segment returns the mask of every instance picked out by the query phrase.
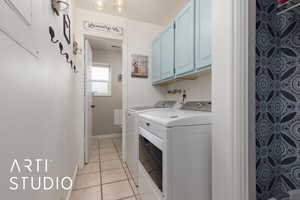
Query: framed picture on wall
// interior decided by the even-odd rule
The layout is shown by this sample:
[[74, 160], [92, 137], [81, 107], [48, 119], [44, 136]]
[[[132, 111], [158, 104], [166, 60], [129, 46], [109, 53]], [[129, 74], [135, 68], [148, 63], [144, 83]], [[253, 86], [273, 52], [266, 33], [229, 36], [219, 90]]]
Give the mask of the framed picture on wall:
[[148, 78], [148, 56], [143, 55], [139, 55], [133, 54], [132, 56], [131, 71], [131, 75], [132, 77], [143, 78]]

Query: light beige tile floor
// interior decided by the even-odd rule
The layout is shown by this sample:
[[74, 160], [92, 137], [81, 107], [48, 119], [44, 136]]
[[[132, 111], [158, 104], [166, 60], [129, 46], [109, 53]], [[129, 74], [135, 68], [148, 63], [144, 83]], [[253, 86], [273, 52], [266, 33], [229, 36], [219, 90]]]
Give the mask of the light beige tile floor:
[[132, 177], [128, 168], [126, 164], [121, 160], [122, 150], [122, 140], [120, 136], [119, 138], [94, 140], [91, 146], [90, 163], [83, 168], [79, 170], [73, 190], [71, 197], [71, 200], [137, 200], [139, 197], [138, 190], [132, 180]]
[[101, 162], [101, 171], [113, 170], [118, 169], [123, 169], [123, 167], [121, 162], [118, 158], [118, 160], [110, 160]]
[[72, 196], [71, 199], [74, 200], [101, 200], [102, 198], [100, 189], [99, 185], [98, 187], [96, 186], [97, 187], [93, 187], [85, 189], [80, 190], [76, 190], [72, 192]]
[[102, 184], [110, 183], [126, 180], [128, 179], [126, 173], [125, 175], [125, 171], [122, 169], [115, 169], [117, 170], [113, 170], [103, 171], [102, 174]]

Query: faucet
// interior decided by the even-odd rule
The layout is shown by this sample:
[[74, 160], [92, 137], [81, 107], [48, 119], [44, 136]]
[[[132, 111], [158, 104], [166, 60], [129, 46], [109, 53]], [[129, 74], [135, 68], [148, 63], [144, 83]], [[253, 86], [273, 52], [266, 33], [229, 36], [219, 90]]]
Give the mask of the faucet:
[[168, 90], [168, 94], [178, 94], [176, 93], [181, 94], [182, 93], [182, 89], [175, 89], [171, 90]]

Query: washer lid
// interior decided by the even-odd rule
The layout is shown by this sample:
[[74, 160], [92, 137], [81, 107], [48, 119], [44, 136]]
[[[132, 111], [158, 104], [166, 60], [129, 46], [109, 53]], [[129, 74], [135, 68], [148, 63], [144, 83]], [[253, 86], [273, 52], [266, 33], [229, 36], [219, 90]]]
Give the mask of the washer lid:
[[132, 107], [128, 108], [129, 111], [133, 111], [134, 112], [148, 110], [156, 108], [153, 106], [135, 106], [137, 107]]
[[177, 102], [175, 101], [158, 101], [155, 105], [149, 106], [137, 106], [128, 108], [128, 110], [133, 112], [142, 111], [154, 109], [163, 108], [171, 108], [175, 106]]
[[140, 117], [146, 120], [152, 121], [156, 123], [160, 124], [166, 127], [177, 127], [184, 126], [203, 125], [207, 125], [211, 124], [212, 113], [210, 112], [197, 111], [181, 110], [170, 109], [166, 110], [154, 110], [139, 114]]

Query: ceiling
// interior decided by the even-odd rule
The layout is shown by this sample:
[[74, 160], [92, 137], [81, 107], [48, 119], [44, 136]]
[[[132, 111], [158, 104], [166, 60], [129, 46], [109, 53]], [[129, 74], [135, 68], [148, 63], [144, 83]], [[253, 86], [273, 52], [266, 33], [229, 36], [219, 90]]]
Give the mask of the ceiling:
[[108, 14], [113, 15], [118, 15], [126, 17], [130, 19], [151, 23], [159, 25], [167, 25], [186, 4], [190, 0], [125, 0], [127, 3], [126, 9], [120, 14], [113, 7], [113, 0], [104, 0], [106, 7], [101, 11], [97, 9], [97, 0], [76, 0], [76, 5], [77, 7], [89, 10]]
[[91, 37], [88, 38], [88, 39], [93, 50], [101, 50], [118, 51], [122, 51], [122, 42], [118, 40], [106, 39], [102, 39]]

